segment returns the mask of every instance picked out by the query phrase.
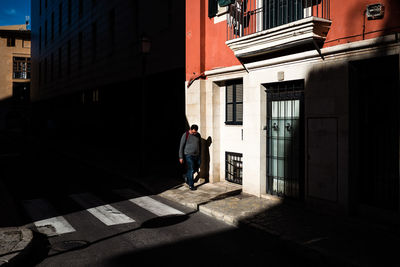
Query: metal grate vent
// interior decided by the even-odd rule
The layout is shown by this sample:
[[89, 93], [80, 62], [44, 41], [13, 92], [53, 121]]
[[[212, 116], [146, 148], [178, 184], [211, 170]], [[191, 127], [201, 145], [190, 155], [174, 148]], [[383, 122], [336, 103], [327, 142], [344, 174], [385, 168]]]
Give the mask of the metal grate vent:
[[242, 159], [242, 154], [238, 153], [228, 152], [226, 152], [225, 157], [225, 178], [227, 181], [239, 184], [242, 184], [242, 164], [243, 166]]

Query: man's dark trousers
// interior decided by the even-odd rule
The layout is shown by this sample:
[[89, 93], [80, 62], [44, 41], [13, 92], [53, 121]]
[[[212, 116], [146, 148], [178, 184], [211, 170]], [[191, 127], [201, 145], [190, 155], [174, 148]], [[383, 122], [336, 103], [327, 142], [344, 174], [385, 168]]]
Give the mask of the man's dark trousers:
[[186, 175], [187, 179], [187, 183], [191, 188], [194, 187], [194, 179], [193, 174], [196, 172], [198, 172], [200, 165], [200, 158], [199, 156], [189, 155], [185, 155], [187, 166], [187, 171]]

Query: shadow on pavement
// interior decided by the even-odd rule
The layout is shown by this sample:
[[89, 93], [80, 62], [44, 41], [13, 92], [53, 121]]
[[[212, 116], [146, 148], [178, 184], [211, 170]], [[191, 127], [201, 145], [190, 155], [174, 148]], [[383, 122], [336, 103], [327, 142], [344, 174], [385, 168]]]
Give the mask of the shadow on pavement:
[[3, 266], [8, 267], [17, 267], [21, 266], [28, 267], [34, 267], [42, 261], [47, 257], [49, 251], [50, 245], [46, 236], [40, 233], [33, 231], [33, 236], [32, 240], [28, 246], [21, 251], [13, 258], [8, 263]]
[[298, 251], [303, 251], [304, 257], [312, 259], [318, 259], [318, 262], [322, 262], [324, 266], [398, 266], [399, 262], [396, 244], [399, 242], [399, 233], [398, 226], [394, 225], [391, 231], [387, 225], [380, 224], [357, 217], [335, 215], [325, 211], [318, 212], [306, 207], [304, 203], [300, 203], [285, 199], [280, 203], [243, 219], [238, 224], [239, 228], [244, 227], [254, 227], [279, 238], [283, 242], [287, 241], [285, 245], [296, 247]]
[[[120, 254], [118, 256], [111, 258], [107, 261], [107, 266], [132, 266], [140, 263], [141, 266], [159, 266], [163, 265], [180, 266], [240, 266], [238, 265], [248, 266], [319, 266], [305, 261], [303, 256], [293, 257], [293, 253], [292, 249], [286, 246], [274, 237], [254, 230], [233, 229], [204, 236], [200, 236], [193, 238], [177, 242]], [[287, 257], [288, 253], [292, 257]]]

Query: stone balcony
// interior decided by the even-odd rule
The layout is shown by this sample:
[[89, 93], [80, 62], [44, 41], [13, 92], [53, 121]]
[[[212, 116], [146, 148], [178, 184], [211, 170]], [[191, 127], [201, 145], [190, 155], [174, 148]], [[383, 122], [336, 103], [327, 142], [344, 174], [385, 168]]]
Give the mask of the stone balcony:
[[330, 20], [318, 17], [313, 16], [302, 19], [276, 27], [261, 31], [256, 32], [251, 34], [226, 41], [227, 46], [232, 50], [237, 58], [242, 59], [247, 59], [253, 57], [260, 56], [291, 49], [309, 44], [314, 45], [317, 49], [324, 41], [330, 28], [332, 22]]

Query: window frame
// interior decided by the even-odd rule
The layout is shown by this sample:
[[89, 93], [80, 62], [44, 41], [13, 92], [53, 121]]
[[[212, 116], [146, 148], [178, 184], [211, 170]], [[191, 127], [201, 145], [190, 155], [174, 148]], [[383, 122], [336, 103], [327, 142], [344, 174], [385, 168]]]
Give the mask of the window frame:
[[111, 46], [113, 46], [115, 45], [116, 27], [116, 15], [115, 8], [111, 8], [109, 11], [108, 18], [108, 24], [109, 38]]
[[20, 79], [29, 80], [31, 77], [31, 66], [32, 68], [31, 62], [31, 58], [29, 57], [13, 57], [13, 67], [12, 78], [15, 79]]
[[92, 41], [91, 39], [92, 53], [92, 62], [95, 62], [97, 58], [97, 52], [98, 47], [97, 43], [98, 39], [98, 32], [97, 21], [94, 21], [91, 26], [91, 35]]
[[14, 36], [9, 36], [11, 37], [7, 37], [7, 47], [16, 47], [16, 37]]
[[63, 20], [63, 3], [62, 0], [59, 4], [59, 14], [58, 21], [59, 19], [58, 24], [58, 31], [60, 37], [62, 34], [62, 30], [63, 30], [62, 26]]
[[79, 31], [81, 32], [78, 32], [78, 68], [81, 69], [83, 64], [83, 40], [84, 36], [83, 35], [83, 31]]
[[78, 7], [78, 18], [81, 19], [83, 18], [84, 12], [84, 4], [83, 0], [79, 0]]
[[[225, 124], [228, 125], [243, 125], [243, 105], [244, 107], [243, 100], [243, 91], [244, 89], [243, 84], [243, 80], [241, 79], [236, 79], [238, 80], [233, 80], [226, 83], [225, 88]], [[243, 85], [242, 86], [242, 98], [241, 96], [242, 101], [237, 101], [237, 87], [235, 87], [239, 84]], [[237, 115], [238, 115], [237, 111], [237, 107], [238, 103], [242, 105], [242, 120], [240, 121], [237, 120]], [[232, 101], [228, 103], [228, 87], [232, 85]], [[228, 119], [228, 105], [232, 105], [232, 119], [230, 122]]]

